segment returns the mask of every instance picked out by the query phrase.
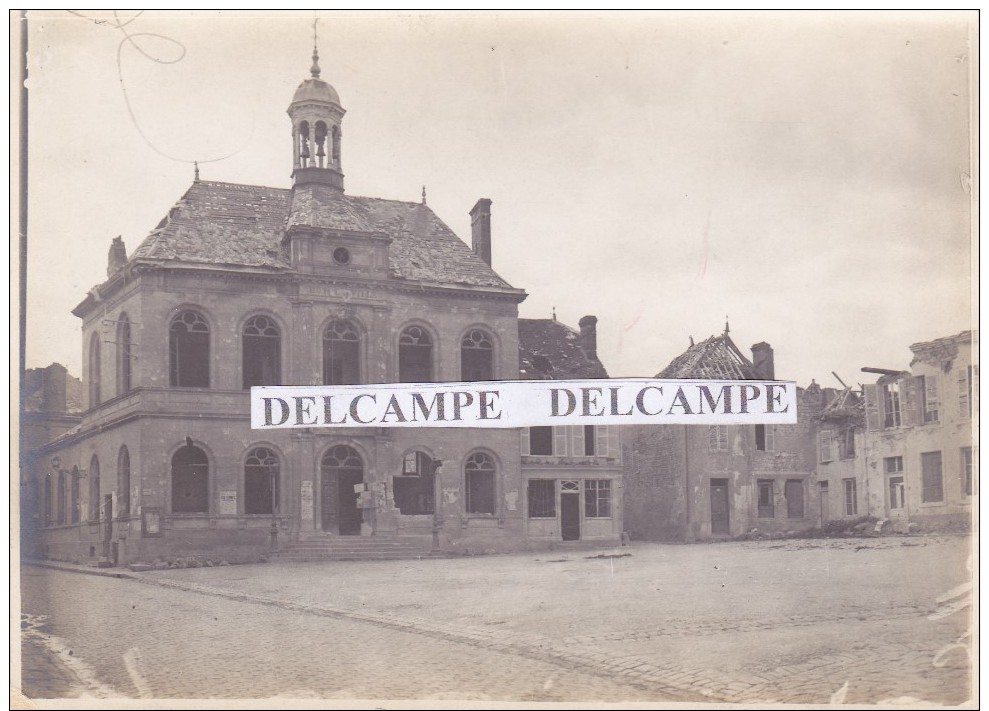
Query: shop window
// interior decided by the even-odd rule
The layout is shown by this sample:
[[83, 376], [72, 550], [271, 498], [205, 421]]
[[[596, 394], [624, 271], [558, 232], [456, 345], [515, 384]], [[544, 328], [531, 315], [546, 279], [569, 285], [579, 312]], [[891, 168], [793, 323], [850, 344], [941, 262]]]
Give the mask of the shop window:
[[350, 320], [336, 320], [329, 324], [323, 332], [323, 385], [351, 385], [360, 383], [360, 337], [358, 329]]
[[585, 504], [585, 517], [590, 518], [607, 518], [612, 516], [611, 500], [611, 480], [602, 479], [600, 480], [586, 480], [584, 488]]
[[845, 478], [843, 481], [844, 492], [845, 514], [851, 516], [857, 515], [857, 484], [855, 478]]
[[261, 314], [250, 319], [245, 326], [242, 337], [243, 387], [279, 385], [280, 377], [280, 331], [274, 320]]
[[170, 385], [177, 387], [209, 387], [210, 375], [209, 352], [209, 327], [201, 315], [193, 311], [182, 311], [171, 322], [169, 336], [170, 370]]
[[774, 480], [760, 480], [757, 482], [758, 488], [758, 517], [763, 518], [775, 518], [775, 512], [774, 485]]
[[472, 329], [463, 339], [461, 345], [462, 380], [467, 382], [476, 381], [485, 381], [493, 379], [493, 345], [490, 336], [480, 329]]
[[208, 460], [206, 454], [196, 446], [187, 445], [178, 449], [173, 456], [171, 466], [172, 492], [172, 513], [209, 513], [208, 480]]
[[488, 454], [478, 452], [469, 456], [465, 465], [466, 493], [467, 514], [495, 514], [495, 462]]
[[435, 465], [432, 457], [423, 452], [409, 452], [403, 457], [400, 475], [393, 476], [393, 494], [395, 505], [403, 515], [430, 515], [434, 513], [435, 471]]
[[943, 476], [941, 451], [921, 453], [922, 482], [922, 503], [928, 503], [944, 502], [943, 487]]
[[126, 517], [130, 515], [130, 462], [128, 449], [125, 445], [120, 448], [118, 455], [118, 485], [117, 508], [119, 517]]
[[270, 449], [263, 447], [256, 447], [249, 452], [245, 461], [244, 476], [244, 514], [271, 514], [277, 511], [279, 486], [279, 461], [277, 457]]
[[426, 383], [432, 381], [432, 339], [426, 330], [418, 326], [410, 326], [403, 331], [399, 340], [399, 382], [421, 382]]
[[556, 499], [555, 480], [549, 479], [530, 479], [528, 483], [528, 514], [530, 518], [556, 518]]

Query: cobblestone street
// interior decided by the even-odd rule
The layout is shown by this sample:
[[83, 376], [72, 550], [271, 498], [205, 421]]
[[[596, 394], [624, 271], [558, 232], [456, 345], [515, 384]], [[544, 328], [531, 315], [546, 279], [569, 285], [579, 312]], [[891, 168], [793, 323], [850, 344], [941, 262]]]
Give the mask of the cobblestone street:
[[[227, 697], [291, 697], [341, 699], [469, 699], [499, 701], [696, 701], [826, 703], [930, 702], [956, 705], [969, 699], [967, 566], [970, 539], [959, 537], [894, 537], [875, 539], [773, 541], [684, 546], [645, 544], [604, 552], [576, 550], [475, 558], [355, 563], [285, 563], [147, 572], [122, 580], [25, 566], [22, 570], [23, 612], [26, 618], [24, 684], [28, 696]], [[54, 672], [60, 659], [71, 673]]]

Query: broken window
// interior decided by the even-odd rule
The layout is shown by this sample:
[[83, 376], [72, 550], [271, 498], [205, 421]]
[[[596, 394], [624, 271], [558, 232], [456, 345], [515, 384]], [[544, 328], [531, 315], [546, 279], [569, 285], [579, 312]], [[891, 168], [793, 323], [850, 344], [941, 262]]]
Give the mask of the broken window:
[[775, 430], [773, 425], [769, 425], [757, 424], [755, 427], [756, 450], [761, 451], [775, 451]]
[[918, 376], [917, 382], [922, 404], [923, 418], [923, 423], [935, 423], [939, 421], [939, 385], [937, 376], [928, 375], [924, 376]]
[[585, 480], [585, 517], [590, 518], [606, 518], [611, 517], [611, 480], [606, 479], [594, 480]]
[[178, 449], [173, 456], [171, 464], [172, 513], [209, 513], [208, 481], [208, 460], [206, 455], [199, 447], [186, 445]]
[[905, 507], [905, 492], [904, 477], [900, 476], [895, 476], [888, 479], [890, 509], [901, 509]]
[[88, 474], [90, 483], [89, 490], [89, 519], [97, 522], [100, 518], [101, 503], [100, 470], [99, 462], [95, 454], [91, 460]]
[[209, 326], [199, 313], [193, 311], [183, 311], [175, 316], [170, 325], [169, 341], [170, 359], [170, 385], [176, 387], [209, 387], [210, 372], [209, 355]]
[[819, 448], [819, 463], [827, 463], [833, 461], [833, 432], [829, 429], [825, 429], [819, 432], [818, 440]]
[[495, 466], [493, 458], [485, 453], [478, 452], [469, 456], [465, 465], [467, 513], [480, 514], [495, 514]]
[[419, 326], [410, 326], [403, 331], [399, 340], [399, 382], [418, 382], [427, 383], [432, 381], [432, 339], [426, 330]]
[[357, 328], [350, 320], [335, 320], [326, 327], [323, 334], [323, 385], [351, 385], [360, 383], [360, 336]]
[[555, 480], [549, 479], [529, 479], [528, 484], [528, 514], [530, 518], [556, 518], [556, 497]]
[[921, 453], [922, 477], [922, 503], [928, 503], [943, 502], [943, 483], [942, 460], [941, 451]]
[[529, 436], [529, 455], [549, 456], [554, 454], [553, 446], [554, 438], [553, 426], [538, 426], [528, 428]]
[[119, 517], [127, 517], [130, 513], [130, 464], [128, 448], [124, 445], [120, 449], [118, 453], [118, 501], [117, 505]]
[[249, 452], [245, 461], [244, 476], [244, 514], [272, 514], [278, 510], [279, 476], [280, 472], [278, 456], [267, 447], [256, 447]]
[[839, 454], [839, 459], [847, 459], [854, 458], [855, 454], [855, 447], [854, 428], [847, 428], [839, 431], [837, 438]]
[[770, 479], [758, 480], [758, 517], [763, 518], [774, 518], [775, 514], [774, 481]]
[[393, 494], [395, 505], [403, 515], [430, 515], [434, 513], [435, 471], [435, 465], [432, 457], [422, 451], [409, 452], [403, 457], [401, 474], [393, 477]]
[[787, 503], [787, 517], [791, 519], [798, 519], [804, 517], [804, 488], [802, 480], [792, 479], [786, 481], [784, 493]]
[[882, 385], [882, 393], [884, 410], [884, 428], [900, 427], [902, 422], [900, 396], [900, 389], [899, 382], [893, 382]]
[[967, 496], [971, 496], [973, 492], [973, 460], [971, 447], [963, 447], [961, 450], [962, 465], [963, 481], [963, 493]]
[[117, 394], [123, 394], [129, 392], [131, 388], [132, 360], [131, 325], [127, 314], [121, 314], [118, 320], [116, 337], [118, 361], [117, 366]]
[[857, 515], [857, 486], [855, 478], [844, 478], [843, 482], [845, 502], [845, 514], [849, 516]]
[[725, 425], [714, 425], [709, 427], [709, 449], [716, 451], [728, 451], [728, 427]]
[[274, 320], [267, 316], [259, 315], [253, 317], [246, 323], [242, 337], [243, 387], [279, 385], [280, 377], [280, 331]]
[[90, 339], [89, 360], [89, 385], [90, 409], [99, 405], [101, 401], [101, 345], [98, 333], [93, 333]]
[[493, 344], [489, 335], [480, 329], [473, 329], [462, 339], [461, 348], [462, 378], [465, 382], [493, 380]]

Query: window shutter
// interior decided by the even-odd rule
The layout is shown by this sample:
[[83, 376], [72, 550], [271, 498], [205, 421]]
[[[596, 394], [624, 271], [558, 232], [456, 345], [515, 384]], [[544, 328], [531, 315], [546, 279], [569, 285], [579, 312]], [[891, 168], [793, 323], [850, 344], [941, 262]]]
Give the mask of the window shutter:
[[607, 456], [614, 458], [617, 462], [621, 462], [621, 453], [620, 430], [619, 426], [607, 426], [602, 429], [607, 429], [607, 439], [608, 441]]
[[940, 409], [939, 399], [939, 378], [937, 374], [925, 377], [925, 391], [926, 409], [929, 411], [936, 411]]
[[901, 382], [903, 400], [901, 406], [903, 424], [907, 426], [915, 426], [924, 424], [923, 404], [924, 376], [904, 377]]
[[772, 452], [776, 451], [775, 444], [775, 426], [770, 424], [765, 426], [765, 445], [766, 451]]
[[819, 462], [824, 463], [832, 461], [832, 438], [830, 430], [822, 430], [819, 434]]
[[567, 428], [564, 426], [553, 426], [554, 444], [554, 449], [553, 454], [556, 456], [567, 456]]
[[603, 457], [614, 456], [613, 452], [609, 447], [609, 430], [614, 429], [607, 426], [595, 426], [596, 442], [596, 454]]
[[882, 429], [882, 410], [881, 393], [877, 385], [865, 385], [864, 387], [867, 428], [870, 430], [877, 430]]
[[529, 428], [523, 428], [520, 430], [521, 438], [521, 455], [530, 455], [530, 439]]
[[574, 456], [584, 456], [585, 451], [584, 444], [584, 426], [582, 425], [571, 426], [572, 442], [572, 450]]
[[969, 388], [969, 381], [971, 377], [971, 366], [967, 368], [961, 368], [958, 377], [958, 392], [959, 414], [962, 418], [966, 418], [970, 417], [971, 409], [969, 401], [970, 397]]

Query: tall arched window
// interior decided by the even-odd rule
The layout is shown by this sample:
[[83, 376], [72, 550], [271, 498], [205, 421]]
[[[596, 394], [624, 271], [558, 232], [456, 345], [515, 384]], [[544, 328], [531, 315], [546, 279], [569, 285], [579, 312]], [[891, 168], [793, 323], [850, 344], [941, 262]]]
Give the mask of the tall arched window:
[[434, 514], [435, 464], [433, 458], [421, 451], [408, 452], [403, 458], [400, 473], [393, 477], [393, 494], [395, 505], [403, 515], [417, 515]]
[[270, 514], [277, 511], [279, 496], [279, 461], [277, 457], [270, 449], [263, 447], [258, 447], [250, 451], [245, 462], [244, 513], [249, 514]]
[[131, 344], [132, 340], [131, 325], [127, 314], [120, 314], [117, 325], [117, 395], [127, 393], [131, 388], [132, 351]]
[[50, 525], [54, 522], [53, 503], [52, 476], [50, 473], [45, 476], [44, 485], [44, 521], [45, 525]]
[[348, 385], [360, 383], [360, 338], [359, 331], [353, 323], [347, 320], [337, 320], [330, 323], [323, 332], [323, 385]]
[[101, 347], [99, 333], [93, 333], [90, 339], [89, 360], [89, 404], [91, 408], [98, 406], [101, 401]]
[[61, 525], [66, 522], [66, 480], [64, 471], [60, 471], [59, 473], [57, 493], [57, 523]]
[[74, 467], [71, 474], [71, 480], [70, 484], [71, 488], [70, 497], [71, 506], [70, 519], [72, 523], [78, 523], [80, 520], [81, 510], [80, 487], [80, 474], [78, 468]]
[[266, 316], [258, 315], [250, 319], [245, 326], [242, 338], [243, 368], [243, 387], [248, 388], [253, 386], [278, 385], [280, 378], [280, 331], [274, 320]]
[[468, 457], [465, 466], [465, 474], [467, 513], [495, 514], [495, 464], [493, 459], [490, 455], [480, 452], [476, 452]]
[[101, 504], [100, 469], [98, 458], [94, 455], [91, 460], [88, 474], [89, 480], [89, 519], [95, 521], [100, 519]]
[[432, 382], [432, 341], [428, 332], [420, 326], [410, 326], [403, 331], [399, 340], [399, 382]]
[[170, 361], [170, 385], [180, 387], [209, 387], [210, 374], [209, 353], [209, 326], [200, 314], [194, 311], [183, 311], [175, 316], [170, 325], [169, 341]]
[[485, 381], [493, 379], [493, 344], [489, 335], [480, 329], [473, 329], [462, 339], [461, 348], [462, 380], [467, 381]]
[[130, 467], [129, 452], [127, 447], [124, 445], [120, 449], [118, 455], [117, 509], [119, 517], [126, 517], [130, 515]]
[[172, 457], [171, 475], [172, 483], [172, 513], [209, 513], [208, 478], [208, 460], [206, 455], [199, 447], [186, 445], [178, 449]]

